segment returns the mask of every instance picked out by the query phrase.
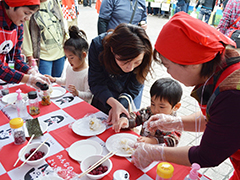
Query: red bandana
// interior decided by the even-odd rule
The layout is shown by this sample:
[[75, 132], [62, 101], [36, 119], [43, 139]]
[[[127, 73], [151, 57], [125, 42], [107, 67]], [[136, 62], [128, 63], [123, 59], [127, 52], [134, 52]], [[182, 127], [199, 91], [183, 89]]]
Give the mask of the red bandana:
[[163, 56], [173, 62], [184, 65], [199, 64], [207, 62], [211, 60], [216, 56], [218, 52], [222, 52], [225, 48], [221, 42], [234, 46], [236, 46], [235, 42], [217, 30], [206, 23], [202, 21], [192, 17], [186, 13], [182, 12], [179, 12], [172, 17], [163, 27], [159, 35], [155, 45], [155, 49]]
[[18, 7], [32, 5], [40, 5], [40, 0], [5, 0], [6, 4], [11, 7]]

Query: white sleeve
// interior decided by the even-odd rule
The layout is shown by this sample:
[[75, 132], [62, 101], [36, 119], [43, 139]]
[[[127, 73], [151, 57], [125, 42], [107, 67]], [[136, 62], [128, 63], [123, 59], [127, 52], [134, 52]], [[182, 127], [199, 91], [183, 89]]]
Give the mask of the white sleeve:
[[92, 98], [93, 95], [92, 94], [89, 87], [88, 82], [88, 74], [86, 74], [86, 76], [84, 78], [84, 91], [79, 91], [78, 89], [78, 96], [84, 100], [88, 102], [90, 102]]

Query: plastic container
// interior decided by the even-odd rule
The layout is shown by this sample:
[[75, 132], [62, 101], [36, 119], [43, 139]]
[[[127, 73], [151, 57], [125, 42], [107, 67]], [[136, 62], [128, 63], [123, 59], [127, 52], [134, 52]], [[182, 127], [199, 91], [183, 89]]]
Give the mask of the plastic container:
[[192, 168], [190, 172], [184, 179], [185, 180], [198, 180], [198, 170], [201, 168], [199, 164], [195, 163], [193, 163], [192, 166]]
[[9, 122], [10, 126], [11, 127], [14, 140], [14, 143], [17, 145], [23, 144], [26, 140], [25, 133], [23, 127], [24, 122], [23, 119], [18, 117], [18, 118], [11, 119]]
[[173, 176], [174, 168], [170, 163], [166, 162], [162, 162], [160, 163], [159, 163], [157, 167], [157, 171], [156, 180], [171, 180], [172, 176]]
[[25, 119], [30, 115], [28, 114], [25, 100], [23, 100], [21, 93], [22, 91], [19, 89], [15, 91], [18, 93], [16, 103], [16, 107], [18, 115], [18, 117]]
[[34, 69], [34, 73], [35, 71], [34, 75], [35, 74], [39, 73], [38, 67], [36, 61], [36, 59], [32, 59], [32, 64], [31, 68]]
[[113, 176], [113, 180], [129, 180], [130, 176], [128, 172], [124, 170], [118, 170], [114, 172]]
[[45, 106], [48, 105], [52, 104], [51, 103], [50, 95], [50, 91], [47, 89], [48, 90], [43, 90], [43, 94], [41, 104]]
[[30, 115], [36, 115], [40, 113], [39, 103], [37, 93], [36, 91], [31, 91], [28, 93], [29, 105], [29, 111]]

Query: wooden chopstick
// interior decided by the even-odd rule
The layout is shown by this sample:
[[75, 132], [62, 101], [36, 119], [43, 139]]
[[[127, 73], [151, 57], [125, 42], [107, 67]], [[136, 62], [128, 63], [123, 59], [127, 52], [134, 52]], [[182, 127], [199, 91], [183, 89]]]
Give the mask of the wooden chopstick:
[[31, 152], [31, 155], [18, 167], [21, 168], [35, 153], [36, 151], [37, 153], [37, 150], [50, 138], [48, 138], [40, 144], [32, 154]]
[[87, 174], [100, 165], [114, 155], [115, 155], [116, 152], [112, 152], [111, 150], [111, 152], [107, 154], [107, 155], [103, 157], [95, 163], [84, 172], [77, 177], [80, 178]]
[[31, 142], [35, 135], [36, 134], [33, 134], [27, 144], [25, 148], [22, 152], [18, 159], [16, 161], [14, 165], [12, 166], [15, 167], [18, 162], [20, 159], [20, 158], [26, 150], [28, 146]]

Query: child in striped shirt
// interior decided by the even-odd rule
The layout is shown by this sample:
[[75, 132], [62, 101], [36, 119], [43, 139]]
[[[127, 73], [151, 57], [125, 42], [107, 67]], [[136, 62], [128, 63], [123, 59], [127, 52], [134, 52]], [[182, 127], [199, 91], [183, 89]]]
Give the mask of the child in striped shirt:
[[182, 88], [180, 84], [176, 81], [170, 78], [162, 78], [155, 81], [150, 90], [151, 100], [151, 106], [142, 109], [135, 113], [134, 118], [121, 117], [118, 122], [113, 123], [113, 129], [118, 133], [122, 127], [122, 129], [128, 128], [132, 128], [137, 126], [142, 125], [142, 129], [140, 133], [141, 136], [136, 140], [139, 142], [143, 142], [153, 144], [164, 144], [167, 146], [177, 146], [182, 132], [175, 131], [169, 132], [160, 130], [160, 129], [153, 133], [149, 132], [146, 127], [146, 121], [153, 115], [162, 113], [165, 114], [176, 116], [176, 111], [180, 108], [181, 104], [180, 102], [182, 94]]

